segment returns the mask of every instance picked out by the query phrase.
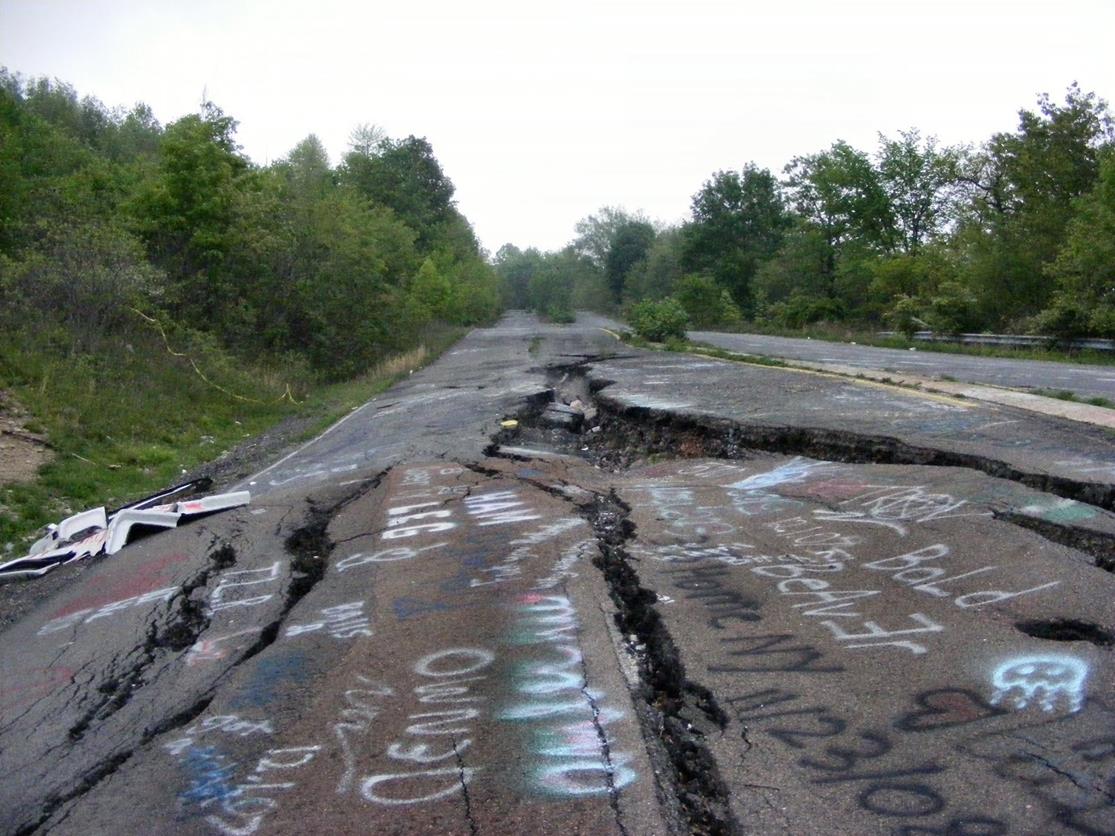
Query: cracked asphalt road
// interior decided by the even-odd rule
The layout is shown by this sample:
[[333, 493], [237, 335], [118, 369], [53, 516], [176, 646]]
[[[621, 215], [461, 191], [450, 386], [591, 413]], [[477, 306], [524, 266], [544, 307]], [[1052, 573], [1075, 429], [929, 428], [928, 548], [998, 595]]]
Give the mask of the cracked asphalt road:
[[1115, 401], [1115, 368], [1093, 365], [972, 356], [929, 351], [910, 351], [842, 343], [751, 334], [735, 334], [715, 332], [690, 332], [691, 339], [727, 350], [803, 361], [831, 363], [868, 369], [916, 374], [931, 377], [945, 376], [955, 380], [1020, 389], [1049, 389], [1070, 391], [1083, 398], [1100, 397]]
[[[92, 566], [0, 635], [0, 831], [6, 833], [662, 833], [1106, 833], [1115, 831], [1115, 668], [1112, 664], [1115, 448], [1107, 432], [1013, 410], [787, 371], [634, 350], [613, 340], [600, 317], [559, 328], [511, 313], [494, 328], [474, 331], [450, 353], [241, 485], [253, 491], [252, 505], [143, 540]], [[579, 433], [553, 426], [543, 409], [553, 398], [588, 403], [591, 418]], [[519, 417], [519, 430], [499, 429], [506, 417]]]

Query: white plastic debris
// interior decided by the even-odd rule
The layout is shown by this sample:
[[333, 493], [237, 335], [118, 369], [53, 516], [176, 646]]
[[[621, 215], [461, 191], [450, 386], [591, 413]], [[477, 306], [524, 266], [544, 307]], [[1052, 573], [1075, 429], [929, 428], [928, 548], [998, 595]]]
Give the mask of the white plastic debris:
[[216, 512], [246, 505], [250, 502], [250, 491], [240, 491], [213, 495], [194, 500], [179, 502], [175, 504], [175, 512], [181, 515], [194, 516]]
[[106, 513], [104, 507], [99, 507], [70, 516], [59, 523], [48, 525], [46, 535], [32, 545], [28, 555], [41, 555], [56, 550], [60, 545], [68, 543], [78, 535], [90, 529], [104, 529], [107, 525]]
[[249, 491], [232, 492], [173, 502], [167, 500], [195, 490], [199, 483], [187, 483], [123, 507], [110, 514], [100, 507], [81, 512], [47, 527], [47, 534], [33, 544], [27, 555], [0, 565], [0, 583], [16, 579], [39, 577], [60, 565], [103, 553], [114, 555], [134, 538], [133, 534], [141, 530], [175, 528], [183, 519], [188, 520], [249, 504], [251, 496]]
[[107, 519], [104, 507], [98, 507], [72, 516], [59, 523], [56, 531], [57, 539], [61, 542], [67, 542], [71, 540], [77, 535], [89, 529], [104, 529], [107, 525]]
[[172, 512], [140, 509], [125, 509], [114, 515], [108, 526], [108, 536], [104, 548], [106, 554], [111, 555], [116, 553], [127, 544], [133, 527], [140, 526], [163, 528], [175, 528], [181, 515]]

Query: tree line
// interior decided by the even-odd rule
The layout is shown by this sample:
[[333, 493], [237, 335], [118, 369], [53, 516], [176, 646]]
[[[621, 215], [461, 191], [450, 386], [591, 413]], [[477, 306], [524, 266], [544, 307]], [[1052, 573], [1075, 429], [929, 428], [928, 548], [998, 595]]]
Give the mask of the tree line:
[[147, 105], [115, 110], [59, 81], [29, 79], [0, 68], [0, 326], [10, 338], [59, 347], [74, 356], [97, 351], [109, 339], [150, 327], [150, 323], [243, 357], [269, 357], [323, 380], [341, 379], [360, 372], [386, 355], [415, 345], [432, 322], [470, 324], [488, 321], [500, 311], [500, 284], [465, 217], [455, 207], [453, 186], [424, 137], [392, 138], [372, 126], [357, 127], [340, 165], [332, 166], [321, 140], [311, 134], [281, 159], [267, 165], [254, 164], [236, 143], [237, 121], [211, 102], [163, 127]]
[[1064, 337], [1089, 335], [1115, 337], [1115, 135], [1107, 103], [1073, 84], [1060, 103], [1043, 94], [1034, 109], [1021, 109], [1015, 131], [997, 133], [979, 145], [946, 146], [914, 129], [880, 137], [870, 152], [840, 140], [820, 151], [791, 159], [779, 176], [750, 162], [738, 171], [716, 171], [693, 196], [688, 221], [663, 228], [642, 215], [609, 206], [581, 221], [569, 246], [551, 253], [505, 245], [494, 257], [508, 304], [528, 305], [558, 316], [581, 304], [614, 312], [646, 300], [671, 299], [685, 309], [692, 326], [733, 326], [748, 320], [794, 328], [821, 321], [913, 330], [1038, 332]]

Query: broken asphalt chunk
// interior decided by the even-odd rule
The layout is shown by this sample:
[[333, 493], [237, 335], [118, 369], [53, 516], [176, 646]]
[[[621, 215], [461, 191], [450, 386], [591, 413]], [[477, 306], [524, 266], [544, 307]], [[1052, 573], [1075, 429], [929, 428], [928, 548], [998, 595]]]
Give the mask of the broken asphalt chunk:
[[584, 414], [567, 405], [559, 403], [548, 404], [540, 417], [541, 426], [559, 429], [564, 429], [574, 432], [578, 432], [584, 420]]

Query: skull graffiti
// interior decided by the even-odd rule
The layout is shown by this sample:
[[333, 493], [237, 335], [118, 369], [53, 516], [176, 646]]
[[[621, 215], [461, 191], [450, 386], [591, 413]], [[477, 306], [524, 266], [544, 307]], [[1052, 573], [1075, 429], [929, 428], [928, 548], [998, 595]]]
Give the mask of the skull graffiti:
[[1004, 703], [1011, 708], [1023, 710], [1036, 703], [1044, 712], [1053, 712], [1062, 707], [1070, 713], [1079, 711], [1083, 704], [1083, 690], [1089, 667], [1081, 660], [1065, 655], [1032, 655], [1012, 659], [999, 666], [994, 673], [992, 681], [996, 689], [990, 701], [993, 705]]

